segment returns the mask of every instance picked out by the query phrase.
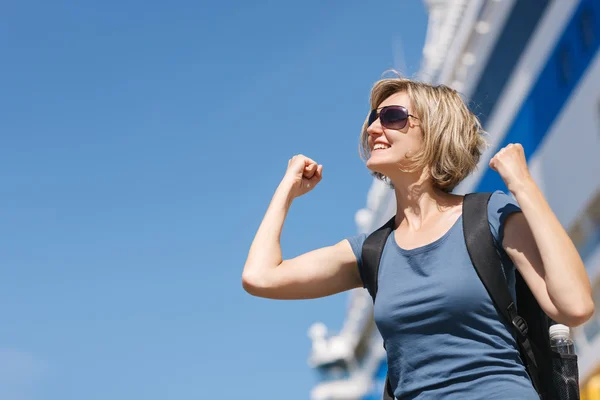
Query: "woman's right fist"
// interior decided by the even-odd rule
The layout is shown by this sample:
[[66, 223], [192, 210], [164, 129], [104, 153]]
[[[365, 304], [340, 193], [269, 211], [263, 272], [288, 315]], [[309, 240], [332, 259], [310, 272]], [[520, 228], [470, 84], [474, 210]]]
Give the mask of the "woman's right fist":
[[303, 195], [311, 190], [321, 181], [322, 175], [322, 165], [319, 165], [311, 159], [302, 155], [296, 155], [289, 160], [287, 170], [284, 179], [289, 184], [291, 185], [291, 193], [294, 198]]

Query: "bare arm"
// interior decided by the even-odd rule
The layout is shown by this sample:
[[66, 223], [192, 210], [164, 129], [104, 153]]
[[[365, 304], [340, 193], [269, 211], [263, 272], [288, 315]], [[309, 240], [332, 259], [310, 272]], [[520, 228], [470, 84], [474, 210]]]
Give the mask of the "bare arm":
[[[579, 253], [547, 202], [541, 191], [528, 173], [522, 147], [517, 144], [498, 159], [515, 168], [512, 174], [516, 179], [504, 179], [509, 189], [514, 195], [521, 208], [522, 212], [510, 216], [505, 223], [503, 246], [528, 285], [542, 308], [554, 321], [570, 326], [577, 326], [588, 320], [594, 312], [590, 281]], [[507, 175], [510, 168], [503, 168]]]
[[571, 326], [580, 325], [590, 318], [594, 309], [591, 293], [591, 286], [583, 263], [573, 243], [552, 211], [535, 183], [529, 183], [522, 191], [515, 194], [523, 213], [513, 214], [506, 221], [503, 246], [544, 310], [554, 321]]
[[355, 257], [348, 241], [344, 240], [334, 245], [318, 249], [288, 260], [283, 260], [280, 243], [282, 228], [293, 199], [311, 190], [321, 179], [322, 167], [304, 156], [295, 156], [289, 163], [286, 175], [278, 187], [252, 243], [244, 268], [242, 279], [244, 289], [249, 293], [256, 296], [279, 299], [303, 299], [323, 297], [362, 286]]

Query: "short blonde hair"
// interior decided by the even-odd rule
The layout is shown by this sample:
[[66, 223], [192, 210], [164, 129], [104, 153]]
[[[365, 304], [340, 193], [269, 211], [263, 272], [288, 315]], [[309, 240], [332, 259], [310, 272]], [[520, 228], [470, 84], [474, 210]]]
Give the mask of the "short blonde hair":
[[[434, 186], [444, 191], [449, 192], [474, 170], [477, 165], [485, 144], [484, 137], [485, 133], [478, 118], [471, 112], [457, 91], [445, 85], [433, 85], [399, 77], [382, 79], [374, 84], [370, 97], [371, 109], [378, 108], [381, 103], [390, 96], [399, 92], [406, 92], [414, 108], [408, 111], [417, 117], [423, 134], [423, 148], [415, 154], [406, 154], [410, 165], [405, 171], [414, 172], [428, 167]], [[360, 156], [366, 161], [370, 156], [371, 152], [368, 142], [368, 115], [363, 124], [360, 141]], [[373, 173], [377, 178], [387, 181], [386, 177], [379, 173]]]

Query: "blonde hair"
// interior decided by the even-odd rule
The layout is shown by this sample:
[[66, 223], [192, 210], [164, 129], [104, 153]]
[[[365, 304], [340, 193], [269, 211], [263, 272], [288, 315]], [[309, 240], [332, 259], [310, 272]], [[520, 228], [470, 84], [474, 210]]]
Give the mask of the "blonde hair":
[[[406, 92], [414, 108], [408, 111], [417, 117], [423, 134], [423, 145], [420, 151], [406, 155], [410, 165], [402, 171], [412, 172], [428, 168], [434, 186], [444, 191], [449, 192], [474, 170], [478, 163], [482, 151], [485, 145], [484, 134], [480, 121], [469, 109], [456, 90], [444, 85], [432, 85], [399, 77], [395, 78], [386, 78], [375, 83], [371, 91], [370, 99], [371, 109], [378, 108], [381, 103], [390, 96], [399, 92]], [[360, 141], [360, 155], [366, 161], [372, 153], [368, 143], [368, 115], [363, 124]], [[391, 183], [384, 175], [374, 172], [375, 177]]]

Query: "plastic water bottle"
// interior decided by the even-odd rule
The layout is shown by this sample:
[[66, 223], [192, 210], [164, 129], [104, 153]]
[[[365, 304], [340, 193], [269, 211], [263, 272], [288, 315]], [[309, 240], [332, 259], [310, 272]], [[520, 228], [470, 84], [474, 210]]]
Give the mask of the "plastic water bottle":
[[565, 354], [575, 354], [574, 345], [573, 341], [570, 337], [570, 330], [568, 326], [563, 325], [559, 324], [551, 325], [549, 329], [550, 343], [551, 349], [558, 353]]

